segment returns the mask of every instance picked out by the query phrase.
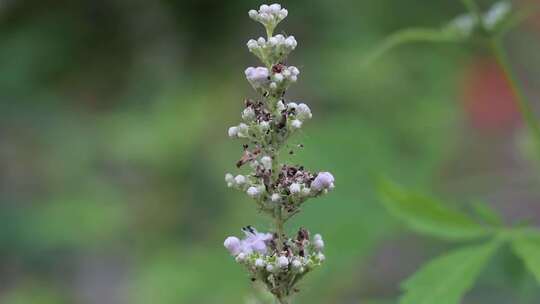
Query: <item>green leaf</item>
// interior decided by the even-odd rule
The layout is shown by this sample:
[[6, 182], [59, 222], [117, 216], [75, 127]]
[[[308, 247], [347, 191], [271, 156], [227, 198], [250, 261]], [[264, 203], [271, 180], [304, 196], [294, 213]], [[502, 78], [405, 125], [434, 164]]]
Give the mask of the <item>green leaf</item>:
[[459, 249], [448, 254], [437, 258], [429, 262], [406, 281], [402, 286], [406, 293], [400, 299], [400, 304], [458, 304], [463, 295], [472, 287], [478, 276], [488, 260], [492, 256], [499, 244], [496, 240], [485, 244], [472, 246]]
[[518, 256], [524, 261], [525, 265], [530, 272], [531, 271], [540, 285], [540, 236], [538, 237], [523, 237], [515, 239], [512, 243], [512, 247], [514, 252]]
[[384, 180], [379, 186], [383, 204], [391, 214], [403, 221], [412, 229], [418, 232], [446, 239], [472, 239], [488, 235], [489, 231], [484, 227], [474, 221], [467, 215], [449, 208], [433, 198], [407, 191], [388, 181]]
[[494, 210], [491, 206], [484, 202], [477, 201], [472, 204], [473, 208], [475, 212], [480, 218], [483, 221], [487, 224], [488, 224], [499, 227], [502, 226], [503, 222], [501, 215]]

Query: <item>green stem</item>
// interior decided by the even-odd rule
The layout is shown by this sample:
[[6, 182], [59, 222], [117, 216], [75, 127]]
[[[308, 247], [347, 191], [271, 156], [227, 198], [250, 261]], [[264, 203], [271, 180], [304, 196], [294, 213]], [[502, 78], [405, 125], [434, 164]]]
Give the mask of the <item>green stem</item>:
[[275, 215], [275, 220], [276, 232], [278, 236], [276, 247], [277, 245], [277, 249], [280, 253], [283, 249], [283, 243], [284, 227], [284, 223], [282, 215], [282, 210], [281, 205], [276, 206]]
[[363, 63], [363, 66], [368, 66], [390, 50], [403, 44], [414, 42], [456, 42], [456, 38], [438, 29], [422, 28], [410, 28], [395, 32], [389, 36], [366, 56]]
[[522, 91], [519, 85], [519, 82], [509, 63], [506, 53], [499, 40], [499, 39], [495, 37], [491, 39], [491, 48], [498, 63], [501, 67], [510, 85], [512, 91], [515, 96], [519, 110], [525, 122], [533, 137], [533, 138], [540, 157], [540, 126], [532, 108], [531, 103]]

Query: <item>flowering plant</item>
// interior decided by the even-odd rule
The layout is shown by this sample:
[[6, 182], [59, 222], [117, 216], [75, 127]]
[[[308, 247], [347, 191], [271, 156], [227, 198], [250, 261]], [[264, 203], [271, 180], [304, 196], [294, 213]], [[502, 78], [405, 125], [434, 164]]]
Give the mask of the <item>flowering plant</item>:
[[334, 188], [334, 176], [328, 172], [310, 172], [302, 166], [281, 163], [279, 159], [280, 151], [287, 141], [312, 115], [310, 108], [305, 103], [287, 102], [284, 97], [289, 86], [297, 81], [300, 71], [295, 67], [286, 65], [287, 56], [298, 46], [294, 36], [274, 35], [275, 27], [288, 15], [288, 11], [277, 4], [261, 5], [259, 10], [249, 10], [249, 17], [265, 26], [267, 37], [248, 40], [247, 47], [265, 66], [250, 67], [245, 70], [246, 79], [259, 95], [258, 99], [246, 99], [240, 124], [229, 128], [228, 136], [246, 141], [243, 147], [243, 155], [235, 165], [240, 168], [246, 165], [250, 168], [247, 174], [226, 174], [225, 179], [227, 186], [244, 192], [254, 200], [258, 209], [272, 218], [275, 225], [274, 231], [263, 233], [250, 226], [243, 227], [245, 238], [241, 239], [232, 235], [225, 240], [224, 245], [237, 262], [245, 266], [253, 281], [261, 281], [280, 303], [289, 303], [290, 295], [297, 290], [296, 286], [301, 279], [325, 260], [323, 252], [324, 242], [320, 234], [311, 235], [307, 229], [300, 227], [295, 236], [289, 237], [284, 230], [284, 223], [300, 211], [302, 206], [308, 199], [324, 195]]

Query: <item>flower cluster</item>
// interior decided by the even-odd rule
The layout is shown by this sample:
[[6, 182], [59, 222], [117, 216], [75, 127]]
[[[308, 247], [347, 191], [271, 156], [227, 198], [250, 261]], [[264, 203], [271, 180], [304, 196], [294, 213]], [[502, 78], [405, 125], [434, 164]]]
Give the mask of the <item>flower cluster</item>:
[[476, 31], [484, 31], [490, 33], [496, 31], [499, 27], [507, 18], [510, 14], [512, 9], [511, 4], [507, 1], [501, 1], [494, 4], [490, 9], [480, 16], [480, 20], [471, 14], [463, 14], [458, 16], [449, 23], [449, 28], [463, 37], [469, 37]]
[[277, 97], [282, 95], [288, 87], [291, 84], [296, 82], [300, 73], [300, 71], [294, 66], [290, 66], [288, 67], [282, 64], [276, 64], [270, 68], [264, 67], [248, 67], [245, 71], [246, 78], [253, 88], [263, 94], [269, 94]]
[[300, 211], [305, 200], [323, 195], [334, 189], [334, 176], [328, 172], [309, 171], [302, 166], [287, 164], [279, 161], [280, 151], [291, 135], [304, 126], [305, 122], [312, 118], [312, 111], [306, 103], [286, 101], [285, 94], [291, 84], [296, 82], [300, 73], [297, 67], [285, 65], [286, 57], [298, 46], [294, 36], [273, 35], [274, 27], [289, 14], [278, 4], [262, 5], [258, 11], [252, 9], [248, 16], [266, 26], [267, 37], [248, 41], [247, 45], [250, 52], [262, 61], [264, 66], [250, 67], [245, 70], [246, 79], [260, 96], [256, 99], [246, 99], [241, 114], [242, 120], [239, 124], [228, 128], [229, 137], [245, 140], [242, 155], [236, 164], [237, 168], [247, 167], [250, 172], [238, 174], [226, 173], [225, 178], [226, 186], [242, 191], [255, 201], [259, 210], [271, 216], [276, 225], [275, 230], [269, 233], [261, 233], [250, 226], [244, 227], [245, 238], [230, 236], [225, 240], [224, 245], [238, 263], [245, 265], [254, 280], [263, 282], [271, 293], [282, 303], [296, 289], [296, 285], [303, 276], [324, 261], [325, 257], [323, 253], [324, 242], [321, 236], [317, 234], [310, 239], [308, 230], [301, 228], [293, 239], [288, 237], [284, 230], [285, 222]]
[[281, 293], [285, 288], [285, 293], [290, 293], [293, 289], [296, 281], [309, 272], [323, 263], [325, 259], [325, 255], [323, 254], [324, 242], [320, 234], [315, 235], [310, 240], [309, 232], [301, 227], [295, 238], [289, 238], [283, 241], [283, 246], [280, 252], [277, 252], [277, 240], [272, 234], [266, 233], [259, 233], [253, 227], [249, 226], [242, 229], [246, 235], [245, 239], [241, 240], [236, 237], [229, 237], [225, 240], [224, 245], [237, 262], [244, 265], [254, 280], [258, 280], [264, 283], [270, 292]]
[[267, 40], [262, 37], [258, 38], [257, 40], [251, 39], [247, 42], [247, 46], [250, 52], [256, 55], [263, 63], [267, 64], [272, 62], [276, 62], [283, 61], [287, 56], [291, 52], [296, 48], [297, 42], [294, 36], [290, 36], [286, 37], [280, 34], [271, 37]]
[[287, 10], [283, 8], [279, 4], [275, 4], [269, 5], [264, 4], [260, 6], [259, 10], [250, 10], [248, 13], [249, 17], [256, 21], [257, 21], [264, 25], [267, 30], [273, 31], [279, 22], [286, 18], [288, 14]]

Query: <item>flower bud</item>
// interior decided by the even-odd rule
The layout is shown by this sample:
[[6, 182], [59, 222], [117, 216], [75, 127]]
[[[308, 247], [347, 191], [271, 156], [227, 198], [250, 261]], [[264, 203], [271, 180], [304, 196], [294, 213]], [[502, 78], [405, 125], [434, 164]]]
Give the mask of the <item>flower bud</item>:
[[317, 190], [315, 191], [319, 191], [329, 189], [333, 189], [334, 185], [334, 178], [332, 174], [328, 172], [320, 172], [311, 184], [311, 188]]
[[269, 9], [271, 13], [276, 14], [280, 12], [281, 10], [281, 5], [279, 4], [273, 4], [269, 6]]
[[245, 176], [241, 175], [237, 175], [234, 179], [237, 185], [241, 185], [245, 184], [247, 180]]
[[306, 104], [302, 103], [300, 103], [296, 109], [296, 117], [301, 120], [311, 119], [312, 117], [311, 109]]
[[266, 267], [265, 266], [266, 264], [264, 260], [260, 258], [257, 258], [254, 263], [255, 267], [260, 268]]
[[248, 125], [244, 124], [245, 123], [241, 123], [238, 125], [238, 129], [237, 136], [243, 138], [249, 137], [248, 136], [249, 132], [249, 128]]
[[296, 194], [300, 193], [301, 189], [301, 185], [297, 183], [293, 183], [289, 186], [289, 190], [291, 194]]
[[277, 260], [277, 265], [281, 268], [285, 268], [289, 265], [289, 261], [287, 257], [283, 256], [280, 256]]
[[263, 131], [265, 131], [269, 129], [270, 125], [271, 124], [267, 121], [261, 121], [259, 124], [260, 129]]
[[251, 39], [247, 42], [247, 46], [250, 51], [254, 50], [255, 49], [259, 48], [259, 46], [257, 42], [258, 41], [256, 41], [252, 39]]
[[228, 136], [232, 138], [237, 136], [238, 134], [238, 127], [234, 126], [228, 129]]
[[250, 18], [254, 19], [258, 16], [258, 12], [257, 11], [252, 9], [253, 10], [249, 10], [248, 14]]
[[313, 243], [314, 248], [318, 251], [322, 251], [320, 250], [324, 249], [324, 241], [321, 239], [317, 239], [319, 240], [315, 240]]
[[291, 265], [293, 268], [298, 270], [299, 269], [302, 267], [302, 263], [297, 259], [294, 259], [291, 264]]
[[317, 259], [321, 262], [323, 262], [325, 259], [325, 255], [321, 253], [318, 253], [316, 256]]
[[266, 170], [270, 170], [272, 167], [272, 158], [268, 156], [265, 156], [261, 158], [261, 162], [263, 166]]
[[274, 265], [270, 264], [267, 264], [266, 266], [266, 270], [269, 272], [273, 272], [274, 270]]
[[251, 121], [254, 120], [256, 115], [254, 109], [251, 107], [246, 107], [242, 113], [242, 118], [247, 121]]
[[261, 191], [256, 187], [252, 186], [248, 188], [246, 192], [249, 196], [253, 198], [257, 198], [261, 193]]
[[281, 199], [281, 198], [280, 194], [276, 193], [273, 193], [271, 196], [271, 201], [275, 203], [279, 202]]
[[236, 259], [235, 257], [236, 262], [241, 263], [245, 261], [247, 257], [247, 255], [245, 253], [241, 252], [236, 256]]
[[241, 241], [236, 237], [232, 236], [227, 238], [226, 238], [224, 242], [224, 246], [231, 254], [232, 255], [236, 255], [240, 252], [241, 246]]

